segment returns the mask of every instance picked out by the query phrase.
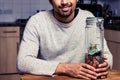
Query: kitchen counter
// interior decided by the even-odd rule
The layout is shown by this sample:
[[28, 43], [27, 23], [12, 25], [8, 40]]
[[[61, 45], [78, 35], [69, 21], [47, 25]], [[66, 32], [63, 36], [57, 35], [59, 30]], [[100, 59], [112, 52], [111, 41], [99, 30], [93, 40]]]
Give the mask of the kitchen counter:
[[25, 27], [26, 23], [27, 23], [28, 19], [18, 19], [14, 22], [0, 22], [0, 26], [16, 26]]
[[120, 31], [120, 25], [105, 25], [105, 29], [116, 30], [116, 31]]
[[4, 26], [16, 26], [25, 27], [26, 23], [21, 23], [9, 22], [0, 22], [0, 28], [2, 26], [6, 27]]
[[18, 26], [18, 24], [11, 22], [0, 22], [0, 27], [3, 26]]
[[114, 17], [112, 17], [106, 18], [104, 24], [105, 22], [104, 28], [105, 26], [105, 29], [115, 30], [120, 31], [120, 17], [118, 16]]

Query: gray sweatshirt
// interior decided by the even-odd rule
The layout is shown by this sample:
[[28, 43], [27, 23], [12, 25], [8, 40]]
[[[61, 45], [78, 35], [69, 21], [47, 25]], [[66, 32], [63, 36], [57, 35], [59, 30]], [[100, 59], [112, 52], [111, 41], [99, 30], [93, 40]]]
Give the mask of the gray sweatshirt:
[[[85, 44], [85, 36], [86, 18], [89, 17], [93, 17], [93, 14], [87, 11], [79, 9], [78, 15], [74, 18], [74, 20], [69, 23], [62, 23], [55, 19], [52, 13], [52, 11], [53, 10], [40, 12], [32, 16], [29, 20], [25, 28], [25, 29], [22, 41], [21, 42], [18, 55], [18, 59], [17, 63], [19, 71], [21, 72], [34, 74], [39, 75], [53, 75], [54, 71], [55, 73], [56, 68], [59, 63], [84, 63], [85, 61], [85, 55], [86, 51]], [[112, 56], [105, 42], [104, 45], [104, 49], [108, 58], [108, 60], [107, 60], [109, 65], [112, 66]], [[92, 37], [92, 32], [91, 35]], [[39, 52], [37, 51], [40, 50]]]

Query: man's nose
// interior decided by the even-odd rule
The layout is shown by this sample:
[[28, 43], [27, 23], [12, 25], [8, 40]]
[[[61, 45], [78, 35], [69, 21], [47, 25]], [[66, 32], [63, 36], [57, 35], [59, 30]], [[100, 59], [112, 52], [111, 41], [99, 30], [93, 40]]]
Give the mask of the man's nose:
[[61, 3], [64, 4], [68, 3], [69, 0], [61, 0]]

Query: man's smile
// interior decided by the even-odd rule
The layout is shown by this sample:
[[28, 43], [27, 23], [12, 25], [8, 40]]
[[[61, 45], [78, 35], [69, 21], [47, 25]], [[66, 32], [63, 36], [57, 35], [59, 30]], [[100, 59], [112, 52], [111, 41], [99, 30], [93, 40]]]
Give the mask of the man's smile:
[[66, 7], [68, 6], [60, 8], [61, 11], [63, 12], [67, 12], [72, 8], [70, 7]]

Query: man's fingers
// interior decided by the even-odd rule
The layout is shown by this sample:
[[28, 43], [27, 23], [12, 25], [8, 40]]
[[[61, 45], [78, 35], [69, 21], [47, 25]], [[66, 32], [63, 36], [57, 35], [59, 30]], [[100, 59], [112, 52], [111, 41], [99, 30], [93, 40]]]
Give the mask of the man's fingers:
[[89, 70], [88, 71], [87, 73], [85, 69], [85, 72], [83, 71], [80, 72], [80, 74], [86, 77], [94, 79], [97, 79], [97, 77], [96, 73]]
[[102, 72], [108, 71], [108, 68], [110, 67], [107, 67], [103, 68], [98, 68], [96, 72], [99, 72], [97, 73]]
[[96, 76], [97, 76], [96, 72], [94, 71], [92, 71], [88, 69], [83, 68], [81, 71], [82, 71], [89, 74]]
[[81, 78], [86, 80], [90, 80], [92, 79], [85, 76], [81, 75], [76, 76], [79, 78]]
[[90, 70], [95, 71], [97, 70], [94, 68], [94, 67], [87, 64], [82, 64], [82, 68], [83, 67]]
[[96, 79], [97, 77], [97, 73], [94, 71], [96, 71], [95, 68], [87, 64], [82, 64], [83, 69], [82, 67], [80, 74], [89, 78]]
[[108, 66], [108, 63], [107, 62], [103, 62], [103, 63], [98, 65], [99, 68], [102, 67], [100, 68]]
[[104, 72], [102, 72], [98, 73], [98, 76], [104, 76], [108, 75], [108, 71]]
[[109, 67], [107, 63], [105, 62], [101, 64], [100, 64], [96, 70], [96, 72], [101, 72], [108, 71]]

